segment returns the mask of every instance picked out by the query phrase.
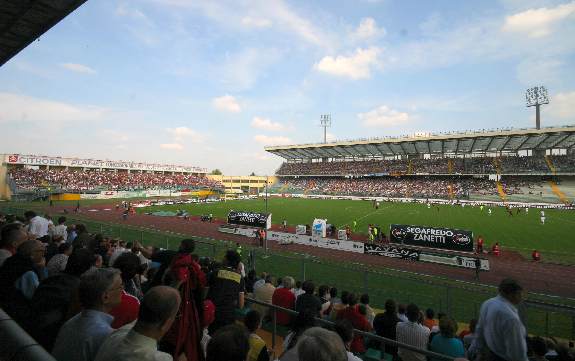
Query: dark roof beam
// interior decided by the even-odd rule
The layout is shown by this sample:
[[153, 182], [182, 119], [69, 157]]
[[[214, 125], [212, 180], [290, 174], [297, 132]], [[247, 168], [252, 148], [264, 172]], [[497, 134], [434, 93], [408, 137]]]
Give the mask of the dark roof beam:
[[537, 143], [536, 144], [536, 145], [532, 147], [532, 149], [536, 149], [551, 136], [547, 134], [545, 134], [542, 140], [541, 140]]
[[569, 137], [570, 135], [571, 134], [566, 134], [561, 137], [561, 136], [554, 142], [549, 146], [549, 149], [554, 148], [559, 144]]
[[513, 136], [507, 136], [507, 139], [505, 141], [501, 146], [499, 150], [500, 150], [500, 151], [505, 149], [506, 145], [510, 142], [511, 139], [513, 139]]

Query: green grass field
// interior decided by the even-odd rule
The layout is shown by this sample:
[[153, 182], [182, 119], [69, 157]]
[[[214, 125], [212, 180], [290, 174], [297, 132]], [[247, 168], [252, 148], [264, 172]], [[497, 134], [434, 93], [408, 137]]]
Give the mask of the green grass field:
[[[527, 214], [523, 208], [518, 215], [509, 216], [504, 208], [496, 207], [492, 208], [492, 214], [488, 215], [487, 207], [482, 212], [479, 207], [439, 206], [439, 212], [435, 206], [429, 209], [423, 204], [381, 202], [379, 209], [375, 210], [370, 201], [332, 200], [285, 198], [269, 198], [267, 209], [272, 215], [272, 223], [280, 224], [284, 218], [290, 225], [311, 224], [314, 218], [327, 218], [329, 223], [339, 226], [351, 225], [355, 219], [358, 224], [357, 233], [367, 233], [368, 224], [376, 224], [388, 232], [391, 223], [455, 228], [473, 231], [475, 238], [481, 234], [488, 246], [498, 241], [503, 249], [518, 251], [528, 257], [533, 249], [538, 249], [542, 254], [544, 260], [553, 262], [575, 264], [575, 211], [545, 209], [546, 219], [545, 225], [540, 224], [539, 209], [530, 209]], [[205, 204], [169, 205], [140, 208], [138, 212], [185, 209], [192, 215], [211, 213], [217, 218], [225, 218], [230, 210], [240, 210], [264, 212], [266, 208], [265, 199], [239, 200]]]

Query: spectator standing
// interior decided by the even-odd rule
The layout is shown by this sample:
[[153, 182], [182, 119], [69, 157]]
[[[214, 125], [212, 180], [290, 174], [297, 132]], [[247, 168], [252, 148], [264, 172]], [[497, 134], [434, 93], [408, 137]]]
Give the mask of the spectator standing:
[[422, 324], [430, 329], [430, 332], [434, 327], [438, 325], [437, 319], [436, 321], [434, 318], [435, 314], [433, 309], [429, 308], [425, 310], [425, 317]]
[[[291, 276], [287, 276], [283, 278], [283, 287], [276, 289], [272, 297], [272, 304], [284, 308], [293, 310], [295, 307], [295, 303], [296, 299], [294, 294], [292, 293], [292, 289], [294, 284], [294, 280]], [[277, 324], [285, 326], [289, 325], [291, 321], [291, 315], [284, 312], [278, 311], [276, 314], [276, 320]]]
[[519, 361], [527, 361], [526, 330], [518, 315], [517, 305], [521, 303], [522, 299], [522, 288], [517, 281], [510, 279], [503, 279], [499, 285], [499, 295], [484, 302], [481, 307], [479, 320], [476, 330], [477, 336], [469, 351], [477, 353], [482, 352], [484, 347], [487, 348], [491, 356], [496, 360]]
[[28, 232], [32, 235], [37, 239], [45, 240], [48, 235], [49, 221], [45, 218], [39, 216], [33, 211], [26, 211], [24, 215], [28, 223]]
[[209, 289], [207, 298], [211, 300], [216, 307], [215, 320], [210, 326], [210, 334], [213, 335], [216, 330], [224, 326], [231, 324], [235, 321], [235, 311], [237, 308], [242, 309], [244, 306], [245, 281], [237, 271], [237, 267], [240, 261], [239, 255], [234, 250], [228, 250], [224, 256], [223, 267], [213, 272], [210, 277], [209, 282]]
[[121, 275], [123, 282], [125, 292], [135, 297], [140, 301], [143, 297], [143, 293], [141, 287], [140, 275], [145, 271], [140, 262], [140, 258], [135, 254], [131, 252], [125, 252], [116, 259], [112, 266], [121, 271]]
[[60, 240], [67, 241], [68, 236], [67, 227], [65, 223], [67, 219], [63, 216], [60, 216], [57, 221], [58, 225], [54, 227], [53, 236], [54, 240], [58, 241]]
[[361, 305], [365, 306], [366, 310], [366, 317], [369, 323], [372, 324], [375, 316], [375, 313], [369, 304], [370, 300], [368, 294], [362, 294], [360, 297], [360, 305]]
[[172, 356], [158, 350], [158, 343], [171, 327], [176, 317], [181, 301], [178, 291], [170, 287], [164, 286], [157, 286], [150, 289], [143, 298], [137, 321], [133, 327], [127, 325], [112, 333], [105, 341], [97, 354], [96, 361], [173, 361]]
[[340, 336], [334, 332], [320, 327], [313, 327], [304, 332], [297, 346], [299, 361], [344, 361], [348, 360], [347, 352]]
[[407, 322], [408, 320], [406, 313], [406, 305], [404, 304], [399, 304], [398, 307], [398, 318], [399, 318], [401, 322]]
[[[456, 337], [457, 325], [455, 321], [448, 316], [445, 316], [440, 319], [439, 324], [440, 333], [434, 336], [430, 344], [430, 349], [431, 351], [457, 358], [465, 357], [465, 352], [462, 341]], [[431, 358], [431, 361], [440, 361], [437, 359]]]
[[78, 291], [79, 299], [83, 308], [82, 312], [73, 317], [64, 324], [58, 333], [52, 354], [58, 361], [88, 361], [95, 360], [98, 351], [106, 338], [113, 330], [111, 326], [113, 318], [108, 312], [120, 303], [123, 286], [119, 270], [113, 269], [95, 269], [82, 275]]
[[[426, 326], [419, 324], [420, 312], [416, 304], [410, 304], [407, 306], [406, 315], [409, 321], [403, 322], [399, 322], [396, 327], [397, 341], [406, 344], [422, 349], [426, 350], [429, 339], [430, 331]], [[426, 356], [422, 354], [399, 347], [398, 356], [404, 361], [426, 361]]]

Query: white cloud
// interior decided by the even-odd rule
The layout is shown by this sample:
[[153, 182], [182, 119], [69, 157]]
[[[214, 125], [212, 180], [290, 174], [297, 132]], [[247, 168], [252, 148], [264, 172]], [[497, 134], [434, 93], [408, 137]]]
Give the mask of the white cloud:
[[330, 56], [326, 56], [323, 58], [314, 66], [318, 71], [337, 76], [346, 77], [354, 80], [370, 78], [371, 74], [370, 68], [378, 63], [379, 48], [371, 47], [366, 49], [357, 49], [353, 55], [349, 56], [344, 56], [342, 55], [334, 57]]
[[96, 71], [88, 66], [80, 64], [74, 63], [62, 63], [64, 64], [60, 64], [60, 66], [68, 70], [79, 73], [90, 74], [94, 74], [97, 72]]
[[385, 35], [386, 32], [384, 28], [378, 28], [376, 21], [370, 17], [361, 19], [359, 26], [354, 31], [351, 35], [353, 39], [362, 40], [370, 39]]
[[571, 3], [562, 4], [552, 8], [545, 7], [536, 9], [531, 9], [506, 17], [502, 30], [508, 32], [526, 33], [530, 38], [535, 38], [544, 37], [552, 33], [556, 24], [575, 14], [575, 2], [569, 2]]
[[125, 142], [129, 140], [129, 137], [125, 134], [115, 130], [111, 129], [105, 129], [101, 131], [101, 133], [102, 137], [106, 139], [118, 142]]
[[190, 128], [186, 127], [177, 127], [175, 128], [166, 128], [167, 132], [173, 136], [175, 143], [181, 143], [185, 140], [188, 142], [198, 143], [204, 141], [204, 135]]
[[125, 4], [119, 4], [117, 8], [116, 7], [115, 15], [119, 16], [128, 17], [145, 22], [146, 24], [151, 25], [152, 23], [148, 17], [140, 10], [135, 8], [130, 8]]
[[525, 59], [520, 62], [517, 67], [517, 76], [519, 81], [523, 84], [529, 86], [542, 83], [548, 85], [560, 80], [559, 76], [563, 62], [554, 57], [535, 57]]
[[5, 123], [24, 121], [39, 124], [55, 126], [70, 122], [90, 122], [103, 120], [111, 112], [108, 109], [94, 106], [79, 105], [37, 98], [13, 93], [4, 93], [0, 92], [0, 124]]
[[252, 121], [251, 124], [252, 128], [262, 129], [270, 131], [282, 131], [287, 130], [285, 126], [278, 122], [274, 122], [267, 118], [263, 118], [255, 116]]
[[269, 27], [273, 24], [272, 23], [269, 19], [246, 16], [241, 19], [242, 26], [243, 25], [247, 27], [260, 28], [265, 28]]
[[293, 144], [293, 142], [290, 138], [282, 136], [272, 136], [260, 135], [256, 135], [255, 137], [254, 135], [254, 140], [259, 143], [265, 145], [284, 145]]
[[241, 107], [234, 96], [228, 95], [219, 97], [212, 99], [212, 104], [217, 110], [226, 112], [237, 113], [241, 112]]
[[160, 148], [170, 150], [183, 150], [184, 147], [181, 144], [177, 143], [167, 143], [163, 144], [160, 144]]
[[392, 109], [385, 105], [383, 105], [375, 109], [365, 113], [359, 113], [358, 117], [362, 122], [364, 126], [369, 127], [387, 127], [394, 126], [407, 123], [410, 118], [408, 113], [402, 112], [397, 111]]
[[553, 116], [563, 119], [571, 119], [575, 118], [575, 91], [570, 92], [559, 93], [551, 97], [549, 106], [549, 113]]
[[214, 68], [211, 72], [219, 74], [219, 79], [225, 88], [231, 91], [242, 91], [252, 88], [261, 77], [265, 75], [266, 70], [273, 64], [281, 59], [282, 51], [272, 48], [246, 48], [236, 53], [230, 54], [226, 54], [225, 60]]

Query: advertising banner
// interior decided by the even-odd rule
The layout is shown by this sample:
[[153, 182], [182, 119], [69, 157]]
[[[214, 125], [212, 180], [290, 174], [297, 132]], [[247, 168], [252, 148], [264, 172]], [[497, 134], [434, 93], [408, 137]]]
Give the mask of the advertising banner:
[[329, 238], [319, 238], [317, 239], [311, 236], [305, 235], [301, 235], [289, 233], [273, 231], [267, 231], [267, 239], [278, 242], [280, 244], [290, 244], [292, 243], [317, 247], [359, 253], [364, 253], [364, 244], [361, 242], [357, 242], [333, 239]]
[[249, 237], [255, 237], [257, 230], [256, 228], [233, 227], [226, 226], [220, 226], [218, 229], [219, 232], [230, 234], [234, 234]]
[[313, 238], [317, 239], [326, 237], [327, 221], [326, 219], [314, 219], [312, 227], [312, 234]]
[[[420, 261], [428, 262], [460, 267], [472, 269], [476, 268], [475, 262], [476, 258], [470, 257], [451, 255], [445, 255], [433, 254], [422, 253], [420, 256]], [[485, 271], [489, 271], [490, 267], [489, 260], [485, 259], [480, 259], [480, 269]]]
[[305, 235], [307, 232], [307, 227], [304, 225], [297, 225], [296, 228], [296, 234], [300, 234]]
[[369, 244], [365, 244], [364, 249], [364, 253], [366, 254], [396, 258], [406, 259], [416, 261], [420, 260], [420, 251], [415, 249], [405, 248], [398, 247], [393, 245], [383, 245]]
[[271, 214], [264, 213], [260, 213], [245, 211], [237, 211], [231, 210], [228, 215], [228, 223], [231, 224], [262, 228], [269, 229], [271, 226]]
[[402, 225], [392, 224], [390, 227], [390, 239], [392, 243], [397, 243], [407, 245], [467, 252], [473, 252], [474, 245], [473, 238], [473, 233], [470, 231], [454, 229], [429, 227], [425, 226]]

